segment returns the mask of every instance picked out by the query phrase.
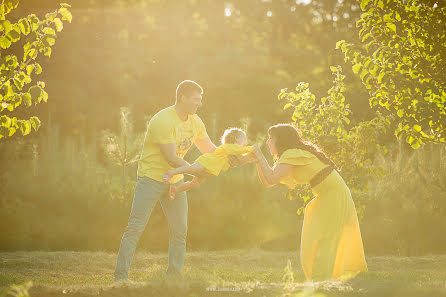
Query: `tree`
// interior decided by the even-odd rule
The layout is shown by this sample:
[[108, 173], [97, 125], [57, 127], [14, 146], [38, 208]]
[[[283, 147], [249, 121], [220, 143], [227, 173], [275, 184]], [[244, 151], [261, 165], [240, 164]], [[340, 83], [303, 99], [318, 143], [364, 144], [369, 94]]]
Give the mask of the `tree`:
[[357, 27], [361, 28], [359, 34], [361, 40], [358, 44], [346, 43], [343, 39], [337, 43], [336, 48], [340, 48], [345, 56], [345, 60], [353, 63], [353, 71], [358, 74], [371, 95], [369, 101], [371, 107], [384, 107], [400, 119], [395, 128], [395, 135], [399, 138], [403, 138], [415, 149], [428, 142], [433, 143], [446, 142], [446, 82], [445, 78], [446, 68], [446, 9], [444, 1], [424, 0], [361, 0], [361, 8], [364, 12], [357, 22]]
[[[285, 88], [279, 94], [278, 99], [285, 102], [284, 109], [293, 108], [292, 120], [298, 127], [304, 139], [322, 146], [323, 150], [337, 165], [342, 171], [342, 175], [352, 191], [360, 191], [366, 188], [371, 175], [380, 173], [379, 168], [374, 166], [372, 161], [376, 152], [386, 152], [386, 148], [379, 144], [379, 136], [385, 133], [391, 120], [391, 115], [385, 116], [378, 112], [376, 117], [368, 121], [363, 121], [356, 124], [351, 124], [350, 120], [352, 113], [349, 108], [349, 104], [345, 104], [345, 98], [343, 94], [345, 90], [345, 85], [343, 81], [345, 77], [340, 66], [335, 67], [331, 66], [331, 70], [335, 78], [332, 87], [328, 91], [328, 96], [321, 98], [321, 104], [316, 104], [316, 96], [310, 92], [308, 83], [299, 83], [296, 88], [296, 92], [290, 92]], [[308, 187], [299, 195], [306, 202], [312, 197], [311, 191]], [[297, 213], [303, 211], [302, 206]]]
[[[12, 9], [17, 8], [20, 0], [2, 0], [0, 7], [0, 45], [1, 49], [0, 56], [0, 112], [12, 112], [21, 106], [30, 107], [48, 99], [48, 94], [44, 91], [45, 83], [40, 81], [29, 87], [26, 86], [32, 83], [31, 75], [39, 75], [42, 71], [42, 67], [36, 60], [40, 53], [50, 57], [55, 40], [57, 36], [56, 32], [62, 31], [64, 25], [63, 21], [71, 22], [72, 16], [68, 9], [69, 4], [61, 4], [61, 8], [46, 15], [44, 20], [40, 20], [35, 14], [31, 14], [26, 17], [19, 19], [17, 23], [12, 23], [5, 17], [10, 13]], [[29, 134], [33, 127], [36, 132], [40, 126], [40, 121], [37, 116], [33, 116], [29, 119], [20, 119], [3, 114], [0, 117], [0, 138], [12, 136], [19, 129], [23, 135]], [[4, 55], [4, 50], [8, 49], [15, 43], [20, 41], [23, 36], [26, 36], [25, 43], [23, 46], [23, 57], [19, 58], [13, 54]]]

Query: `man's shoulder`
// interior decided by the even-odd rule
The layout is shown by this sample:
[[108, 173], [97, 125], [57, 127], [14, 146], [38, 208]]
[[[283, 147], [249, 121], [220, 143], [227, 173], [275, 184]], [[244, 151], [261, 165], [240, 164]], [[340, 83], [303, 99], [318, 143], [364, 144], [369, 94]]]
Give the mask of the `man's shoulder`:
[[152, 117], [150, 121], [160, 121], [168, 119], [172, 117], [172, 111], [174, 107], [175, 106], [169, 106], [159, 111], [153, 116]]

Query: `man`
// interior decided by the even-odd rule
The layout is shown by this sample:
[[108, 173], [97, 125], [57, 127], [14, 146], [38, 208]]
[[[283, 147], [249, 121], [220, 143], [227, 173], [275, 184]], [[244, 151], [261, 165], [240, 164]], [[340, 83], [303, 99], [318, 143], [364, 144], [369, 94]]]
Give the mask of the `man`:
[[[170, 236], [169, 243], [167, 277], [180, 276], [184, 261], [186, 246], [188, 204], [185, 192], [179, 193], [174, 200], [170, 201], [167, 194], [169, 186], [163, 183], [162, 175], [173, 168], [188, 165], [183, 157], [194, 143], [202, 153], [211, 153], [217, 148], [208, 136], [204, 124], [196, 113], [198, 108], [202, 106], [202, 96], [203, 90], [195, 81], [185, 80], [178, 85], [176, 92], [176, 101], [174, 105], [164, 109], [155, 114], [149, 122], [138, 167], [138, 178], [128, 225], [123, 235], [118, 255], [115, 273], [115, 281], [127, 280], [129, 268], [139, 239], [144, 230], [153, 209], [157, 202], [160, 201], [163, 211], [167, 218]], [[183, 175], [177, 175], [172, 178], [171, 183], [178, 185], [183, 182]]]

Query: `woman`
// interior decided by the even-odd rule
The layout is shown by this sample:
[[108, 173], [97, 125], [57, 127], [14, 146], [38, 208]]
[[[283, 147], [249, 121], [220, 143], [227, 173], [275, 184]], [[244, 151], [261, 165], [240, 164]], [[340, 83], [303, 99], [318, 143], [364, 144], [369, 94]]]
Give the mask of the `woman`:
[[280, 124], [269, 128], [268, 132], [269, 138], [267, 142], [271, 154], [276, 157], [275, 167], [271, 168], [257, 145], [255, 151], [258, 173], [264, 187], [270, 187], [280, 183], [286, 184], [289, 188], [294, 188], [298, 184], [310, 183], [315, 198], [310, 201], [306, 207], [301, 237], [301, 245], [300, 256], [302, 268], [307, 280], [344, 280], [354, 276], [362, 271], [367, 271], [367, 265], [365, 260], [362, 241], [355, 206], [349, 189], [340, 175], [334, 162], [313, 145], [302, 140], [298, 132], [292, 125]]

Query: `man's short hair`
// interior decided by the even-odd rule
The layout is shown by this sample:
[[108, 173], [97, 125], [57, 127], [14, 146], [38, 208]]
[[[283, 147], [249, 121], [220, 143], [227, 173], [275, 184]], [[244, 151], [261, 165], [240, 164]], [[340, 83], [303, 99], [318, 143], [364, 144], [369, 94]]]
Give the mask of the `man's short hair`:
[[176, 91], [176, 100], [178, 100], [179, 96], [182, 95], [183, 95], [187, 97], [191, 96], [194, 92], [198, 92], [201, 94], [203, 94], [203, 90], [201, 86], [197, 83], [195, 81], [189, 80], [185, 80], [178, 84]]

